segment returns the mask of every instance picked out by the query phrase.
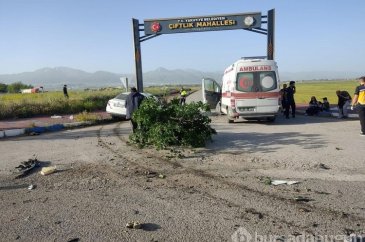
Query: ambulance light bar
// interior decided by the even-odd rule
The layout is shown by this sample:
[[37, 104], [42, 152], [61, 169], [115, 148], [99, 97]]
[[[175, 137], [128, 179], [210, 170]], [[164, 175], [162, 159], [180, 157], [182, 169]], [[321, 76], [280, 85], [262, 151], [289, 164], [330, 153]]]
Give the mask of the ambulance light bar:
[[251, 57], [241, 57], [241, 59], [246, 60], [261, 59], [267, 59], [267, 56], [253, 56]]

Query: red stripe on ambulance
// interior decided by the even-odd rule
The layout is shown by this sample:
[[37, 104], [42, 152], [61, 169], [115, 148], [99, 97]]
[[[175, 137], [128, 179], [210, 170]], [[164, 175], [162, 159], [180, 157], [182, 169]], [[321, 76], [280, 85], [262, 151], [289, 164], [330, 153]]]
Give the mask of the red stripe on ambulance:
[[229, 97], [235, 99], [246, 99], [265, 98], [277, 98], [280, 96], [279, 92], [252, 92], [242, 93], [224, 92], [226, 93], [222, 93], [222, 97], [226, 97], [225, 98]]

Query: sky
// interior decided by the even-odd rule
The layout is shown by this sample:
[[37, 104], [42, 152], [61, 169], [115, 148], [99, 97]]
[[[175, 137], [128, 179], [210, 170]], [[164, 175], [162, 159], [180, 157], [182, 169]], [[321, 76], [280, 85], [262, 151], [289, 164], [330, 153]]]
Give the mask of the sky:
[[[296, 0], [199, 0], [153, 0], [0, 0], [0, 74], [10, 74], [37, 70], [41, 68], [65, 66], [91, 72], [102, 70], [117, 73], [135, 73], [132, 31], [132, 18], [138, 19], [142, 24], [144, 19], [174, 18], [194, 16], [218, 15], [253, 12], [260, 12], [265, 16], [270, 9], [275, 9], [276, 16], [275, 33], [275, 58], [281, 71], [292, 72], [325, 71], [348, 72], [365, 72], [365, 0]], [[194, 69], [204, 71], [222, 71], [243, 56], [259, 56], [266, 55], [266, 36], [244, 30], [217, 31], [162, 35], [141, 43], [142, 64], [144, 73], [162, 67], [169, 69]]]

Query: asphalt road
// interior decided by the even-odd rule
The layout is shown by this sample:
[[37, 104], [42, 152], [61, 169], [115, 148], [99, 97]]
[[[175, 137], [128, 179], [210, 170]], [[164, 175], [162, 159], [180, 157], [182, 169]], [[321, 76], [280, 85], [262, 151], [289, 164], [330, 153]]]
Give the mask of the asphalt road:
[[[281, 236], [285, 237], [309, 235], [324, 236], [344, 236], [352, 232], [365, 232], [365, 191], [365, 161], [362, 150], [365, 145], [365, 138], [359, 136], [359, 121], [300, 116], [287, 120], [280, 116], [275, 123], [243, 121], [228, 125], [225, 116], [212, 116], [212, 125], [218, 132], [204, 149], [180, 149], [161, 151], [150, 149], [139, 149], [126, 143], [131, 130], [128, 122], [117, 123], [27, 137], [17, 137], [0, 141], [0, 210], [0, 236], [5, 241], [66, 241], [77, 238], [81, 241], [230, 241], [244, 235]], [[59, 172], [46, 176], [39, 175], [39, 170], [21, 179], [14, 179], [13, 170], [19, 163], [35, 156], [45, 165], [56, 165]], [[270, 179], [298, 180], [299, 184], [273, 186], [266, 183]], [[141, 230], [127, 229], [124, 225], [130, 221], [138, 221], [144, 225]], [[37, 185], [35, 190], [27, 190], [29, 184]], [[163, 174], [167, 178], [159, 178], [153, 174]]]

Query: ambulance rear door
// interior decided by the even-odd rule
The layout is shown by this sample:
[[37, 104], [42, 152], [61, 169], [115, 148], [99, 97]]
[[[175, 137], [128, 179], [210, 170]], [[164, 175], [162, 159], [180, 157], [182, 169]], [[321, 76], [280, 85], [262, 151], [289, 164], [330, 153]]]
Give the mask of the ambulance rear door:
[[257, 112], [266, 113], [277, 112], [278, 110], [278, 97], [279, 99], [278, 90], [278, 83], [275, 71], [262, 71], [257, 74], [257, 78], [259, 82], [260, 91], [258, 95], [257, 106]]
[[256, 113], [261, 113], [272, 112], [277, 108], [278, 104], [278, 99], [277, 88], [278, 88], [276, 75], [276, 71], [256, 71], [252, 72], [239, 72], [237, 75], [237, 81], [236, 88], [238, 92], [242, 93], [237, 95], [241, 97], [236, 100], [237, 113], [245, 113], [247, 114], [255, 112]]

